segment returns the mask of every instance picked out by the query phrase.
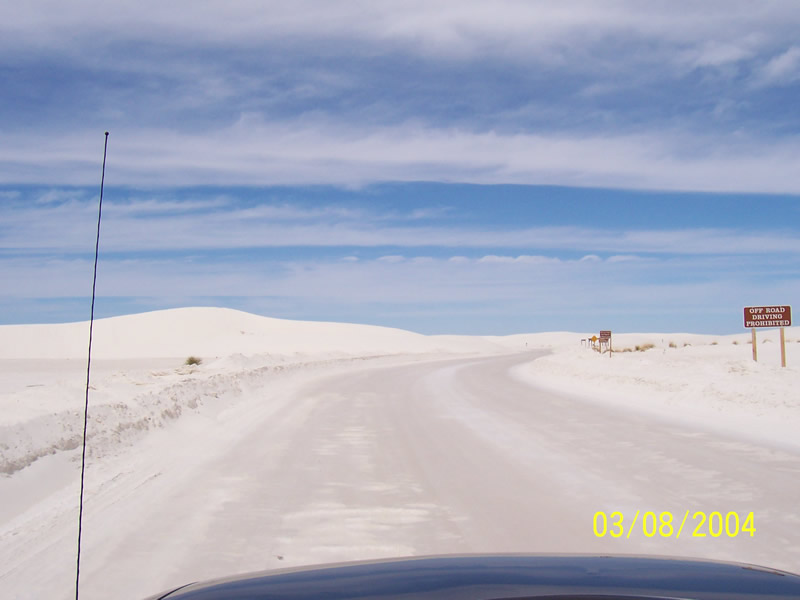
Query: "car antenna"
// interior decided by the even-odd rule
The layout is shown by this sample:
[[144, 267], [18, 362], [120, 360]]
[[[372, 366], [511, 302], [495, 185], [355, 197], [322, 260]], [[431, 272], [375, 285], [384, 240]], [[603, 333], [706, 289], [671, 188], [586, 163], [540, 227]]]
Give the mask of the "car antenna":
[[79, 515], [78, 524], [75, 599], [79, 600], [80, 565], [83, 506], [87, 436], [89, 391], [90, 381], [91, 357], [93, 325], [96, 290], [97, 270], [99, 251], [100, 230], [107, 149], [109, 132], [105, 131], [105, 137], [98, 214], [92, 292], [88, 348], [87, 371], [85, 395], [84, 416], [80, 486]]

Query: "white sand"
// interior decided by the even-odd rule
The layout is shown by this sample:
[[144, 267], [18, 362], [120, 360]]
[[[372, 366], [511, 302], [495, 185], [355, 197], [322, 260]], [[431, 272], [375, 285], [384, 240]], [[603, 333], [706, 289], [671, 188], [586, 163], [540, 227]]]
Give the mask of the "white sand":
[[[776, 329], [757, 332], [757, 362], [753, 361], [750, 333], [722, 336], [687, 334], [625, 334], [614, 336], [612, 346], [618, 350], [611, 356], [593, 351], [578, 342], [586, 336], [539, 334], [531, 337], [535, 344], [553, 346], [554, 353], [517, 370], [515, 375], [539, 386], [625, 408], [657, 414], [688, 423], [703, 423], [704, 427], [713, 428], [786, 445], [800, 447], [800, 327], [785, 329], [787, 367], [781, 368], [779, 333]], [[634, 350], [650, 344], [655, 347], [642, 351]]]
[[[230, 309], [196, 307], [159, 311], [95, 321], [93, 337], [93, 357], [100, 359], [137, 359], [159, 357], [185, 357], [192, 355], [206, 357], [225, 357], [235, 354], [267, 354], [290, 355], [298, 353], [320, 355], [327, 353], [346, 355], [415, 353], [437, 351], [465, 352], [490, 348], [489, 342], [458, 336], [426, 336], [406, 331], [384, 327], [336, 323], [291, 321], [258, 316]], [[84, 359], [87, 353], [88, 322], [52, 325], [0, 326], [0, 359]]]
[[[149, 539], [137, 546], [131, 541], [157, 505], [178, 494], [192, 477], [199, 477], [260, 423], [288, 418], [285, 432], [298, 428], [318, 410], [314, 404], [302, 409], [302, 390], [338, 373], [356, 381], [377, 369], [470, 357], [493, 356], [542, 348], [551, 353], [513, 368], [518, 381], [622, 410], [693, 425], [794, 452], [800, 445], [800, 328], [786, 330], [788, 368], [779, 367], [777, 331], [759, 332], [759, 363], [753, 363], [749, 335], [634, 334], [614, 336], [615, 349], [653, 343], [648, 351], [600, 355], [580, 345], [586, 334], [558, 333], [496, 337], [424, 336], [394, 329], [347, 324], [296, 322], [265, 318], [225, 309], [194, 308], [162, 311], [96, 322], [90, 407], [88, 496], [94, 521], [106, 534], [87, 542], [88, 597], [99, 597], [122, 586], [149, 594], [191, 572], [169, 564], [170, 556], [185, 556], [179, 540], [157, 539], [164, 564], [146, 564]], [[69, 597], [77, 497], [76, 483], [86, 374], [85, 353], [88, 324], [0, 326], [0, 539], [0, 598]], [[306, 514], [305, 527], [326, 527], [324, 535], [332, 539], [347, 532], [348, 505], [340, 503]], [[375, 506], [358, 521], [373, 528], [375, 519], [433, 520], [438, 512], [428, 496], [393, 516], [385, 514], [391, 507]], [[215, 515], [238, 496], [246, 483], [240, 482], [202, 508], [196, 517], [198, 532], [214, 523]], [[374, 547], [371, 555], [420, 553], [408, 540], [392, 543], [390, 527], [385, 548]], [[349, 424], [348, 444], [367, 444], [366, 428]], [[278, 451], [282, 429], [276, 429], [277, 439], [264, 440], [264, 452]], [[130, 563], [152, 571], [152, 580], [131, 575]], [[188, 355], [200, 356], [204, 362], [195, 368], [182, 365]], [[309, 561], [327, 557], [325, 552], [301, 554]], [[302, 536], [285, 544], [297, 550], [305, 543]], [[431, 542], [427, 552], [453, 548]], [[335, 525], [326, 515], [343, 515], [342, 525]], [[289, 499], [288, 504], [304, 505], [303, 498]], [[280, 563], [252, 563], [253, 569]]]

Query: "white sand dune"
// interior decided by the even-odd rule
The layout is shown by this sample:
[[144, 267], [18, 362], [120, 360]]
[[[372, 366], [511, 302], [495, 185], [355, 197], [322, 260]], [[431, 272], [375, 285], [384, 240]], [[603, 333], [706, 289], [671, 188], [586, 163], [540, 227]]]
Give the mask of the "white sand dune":
[[[426, 336], [402, 330], [376, 326], [338, 323], [294, 321], [263, 317], [231, 309], [197, 307], [166, 310], [98, 320], [94, 323], [93, 356], [99, 359], [115, 359], [200, 356], [221, 357], [233, 354], [277, 354], [312, 353], [316, 355], [328, 352], [346, 354], [391, 353], [486, 350], [492, 346], [490, 342], [456, 336]], [[86, 357], [89, 322], [63, 324], [0, 326], [0, 358], [78, 359]]]

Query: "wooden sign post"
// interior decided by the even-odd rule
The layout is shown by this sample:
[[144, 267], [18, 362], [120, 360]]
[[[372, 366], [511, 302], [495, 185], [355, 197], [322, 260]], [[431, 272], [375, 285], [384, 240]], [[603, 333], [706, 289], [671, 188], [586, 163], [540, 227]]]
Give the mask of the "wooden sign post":
[[785, 338], [784, 327], [781, 327], [780, 330], [781, 357], [781, 361], [782, 367], [786, 367], [786, 357]]
[[600, 336], [601, 352], [602, 354], [602, 346], [604, 343], [608, 345], [609, 358], [611, 358], [612, 354], [611, 337], [611, 330], [604, 330], [600, 332]]
[[763, 306], [759, 307], [744, 307], [744, 326], [751, 329], [752, 336], [753, 356], [753, 360], [757, 362], [757, 349], [756, 328], [780, 328], [781, 362], [782, 367], [786, 367], [785, 336], [784, 327], [792, 327], [791, 318], [791, 306]]

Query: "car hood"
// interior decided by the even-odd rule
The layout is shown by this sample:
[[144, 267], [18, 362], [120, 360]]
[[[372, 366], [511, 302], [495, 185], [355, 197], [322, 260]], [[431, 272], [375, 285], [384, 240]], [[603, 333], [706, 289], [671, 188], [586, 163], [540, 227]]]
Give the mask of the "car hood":
[[224, 600], [308, 599], [343, 600], [351, 599], [490, 600], [517, 598], [556, 598], [577, 600], [587, 598], [672, 598], [706, 600], [800, 599], [800, 575], [746, 564], [662, 557], [508, 554], [504, 555], [468, 555], [421, 557], [348, 563], [267, 571], [188, 585], [168, 593], [152, 597], [173, 600]]

